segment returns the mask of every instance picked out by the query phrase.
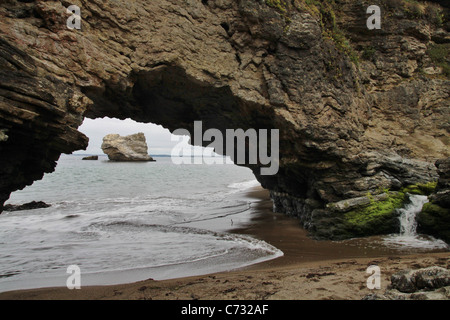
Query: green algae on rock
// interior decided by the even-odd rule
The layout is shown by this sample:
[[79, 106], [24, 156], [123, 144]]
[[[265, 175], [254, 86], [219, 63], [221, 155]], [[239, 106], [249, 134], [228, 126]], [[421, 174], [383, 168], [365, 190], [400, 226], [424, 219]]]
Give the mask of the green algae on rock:
[[402, 192], [399, 192], [388, 195], [387, 199], [380, 201], [372, 201], [368, 206], [347, 212], [344, 216], [345, 226], [349, 231], [357, 236], [371, 235], [386, 234], [398, 232], [399, 225], [398, 222], [398, 214], [397, 210], [403, 207], [408, 198], [406, 194]]
[[437, 185], [437, 181], [431, 181], [433, 182], [423, 183], [419, 183], [412, 185], [410, 185], [402, 189], [402, 192], [405, 192], [413, 194], [422, 195], [429, 195], [435, 191]]
[[[394, 233], [399, 232], [398, 209], [402, 208], [408, 200], [408, 196], [403, 192], [389, 192], [381, 195], [372, 196], [368, 195], [364, 205], [362, 198], [359, 202], [363, 205], [356, 205], [350, 210], [344, 213], [335, 211], [333, 214], [324, 216], [318, 219], [311, 230], [311, 234], [315, 237], [321, 239], [341, 240], [350, 238]], [[375, 198], [382, 200], [375, 200]]]
[[[375, 195], [369, 193], [364, 197], [345, 200], [335, 203], [331, 203], [327, 205], [328, 209], [335, 213], [319, 218], [311, 230], [312, 235], [317, 238], [332, 239], [337, 240], [375, 235], [398, 233], [400, 227], [398, 219], [399, 217], [399, 209], [403, 208], [408, 202], [409, 198], [408, 194], [429, 195], [436, 189], [437, 181], [415, 184], [406, 186], [399, 191], [393, 191], [385, 190], [382, 193]], [[427, 204], [429, 209], [425, 211], [428, 215], [423, 214], [424, 227], [422, 232], [430, 234], [436, 234], [436, 232], [427, 232], [432, 229], [430, 226], [439, 221], [445, 221], [445, 210], [436, 205]]]

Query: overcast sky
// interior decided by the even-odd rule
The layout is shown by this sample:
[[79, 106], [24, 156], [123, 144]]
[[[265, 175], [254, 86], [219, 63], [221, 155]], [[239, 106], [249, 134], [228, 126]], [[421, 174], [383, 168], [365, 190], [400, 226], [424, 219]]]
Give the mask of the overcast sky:
[[[74, 153], [81, 154], [103, 154], [101, 147], [103, 137], [109, 134], [119, 134], [123, 136], [142, 132], [145, 134], [150, 156], [151, 155], [164, 154], [169, 154], [170, 156], [173, 147], [178, 144], [181, 138], [176, 135], [177, 140], [171, 141], [172, 134], [161, 126], [149, 123], [149, 124], [138, 123], [130, 119], [122, 120], [108, 118], [96, 119], [94, 120], [86, 118], [78, 130], [86, 135], [89, 139], [89, 145], [86, 151], [82, 150]], [[186, 148], [190, 148], [188, 141], [188, 137], [184, 137]], [[201, 152], [202, 148], [196, 147], [196, 153]]]

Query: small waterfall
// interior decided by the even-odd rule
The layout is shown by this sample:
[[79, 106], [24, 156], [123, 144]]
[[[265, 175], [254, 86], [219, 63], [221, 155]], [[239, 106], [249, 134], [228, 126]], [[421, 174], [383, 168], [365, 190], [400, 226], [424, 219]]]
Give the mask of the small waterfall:
[[399, 218], [400, 226], [400, 233], [398, 234], [389, 236], [384, 239], [385, 244], [391, 246], [405, 248], [428, 249], [433, 249], [448, 248], [447, 244], [444, 241], [436, 239], [430, 236], [426, 236], [417, 234], [417, 226], [416, 215], [421, 212], [424, 204], [428, 202], [428, 197], [420, 195], [408, 194], [410, 202], [403, 208], [399, 210], [400, 214]]
[[417, 235], [416, 231], [417, 227], [416, 215], [421, 212], [424, 204], [428, 202], [428, 197], [420, 195], [409, 195], [410, 202], [405, 207], [399, 210], [401, 214], [399, 218], [400, 222], [400, 236], [407, 237], [416, 237]]

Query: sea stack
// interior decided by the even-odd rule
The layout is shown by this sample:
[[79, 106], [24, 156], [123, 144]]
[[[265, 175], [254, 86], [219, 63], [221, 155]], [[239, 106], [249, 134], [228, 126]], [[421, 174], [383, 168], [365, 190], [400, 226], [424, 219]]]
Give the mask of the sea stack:
[[110, 134], [104, 137], [103, 140], [102, 149], [105, 154], [108, 155], [109, 160], [114, 161], [155, 161], [152, 157], [148, 155], [148, 149], [145, 136], [142, 132], [135, 134], [123, 137], [118, 134]]

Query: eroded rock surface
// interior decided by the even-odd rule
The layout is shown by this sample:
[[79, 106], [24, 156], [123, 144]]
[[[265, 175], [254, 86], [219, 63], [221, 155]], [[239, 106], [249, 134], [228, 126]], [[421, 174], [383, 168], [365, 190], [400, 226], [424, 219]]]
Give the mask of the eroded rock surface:
[[[200, 0], [108, 1], [99, 0], [47, 1], [6, 1], [0, 7], [0, 204], [8, 199], [10, 192], [23, 188], [54, 169], [60, 154], [86, 148], [88, 139], [77, 130], [84, 117], [96, 118], [105, 116], [159, 124], [171, 130], [181, 128], [192, 129], [195, 120], [203, 120], [203, 129], [252, 128], [280, 128], [280, 170], [276, 176], [259, 176], [259, 165], [249, 165], [263, 186], [270, 190], [277, 210], [299, 216], [307, 227], [317, 210], [326, 210], [327, 203], [378, 193], [383, 189], [396, 190], [408, 184], [438, 179], [434, 163], [437, 159], [450, 156], [449, 146], [449, 82], [440, 63], [431, 59], [430, 51], [435, 45], [446, 46], [449, 24], [445, 21], [433, 21], [433, 15], [411, 16], [404, 1], [372, 1], [382, 7], [383, 17], [382, 30], [369, 31], [366, 27], [366, 1], [341, 0], [332, 6], [323, 1], [321, 5], [312, 5], [304, 1], [287, 1], [279, 8], [257, 0]], [[73, 3], [81, 8], [81, 30], [68, 30], [66, 8]], [[443, 10], [426, 5], [423, 10]]]
[[104, 153], [108, 155], [109, 160], [116, 161], [154, 161], [152, 157], [148, 155], [148, 147], [146, 141], [145, 135], [141, 133], [131, 135], [123, 137], [117, 134], [109, 134], [103, 138], [103, 142], [101, 147]]

